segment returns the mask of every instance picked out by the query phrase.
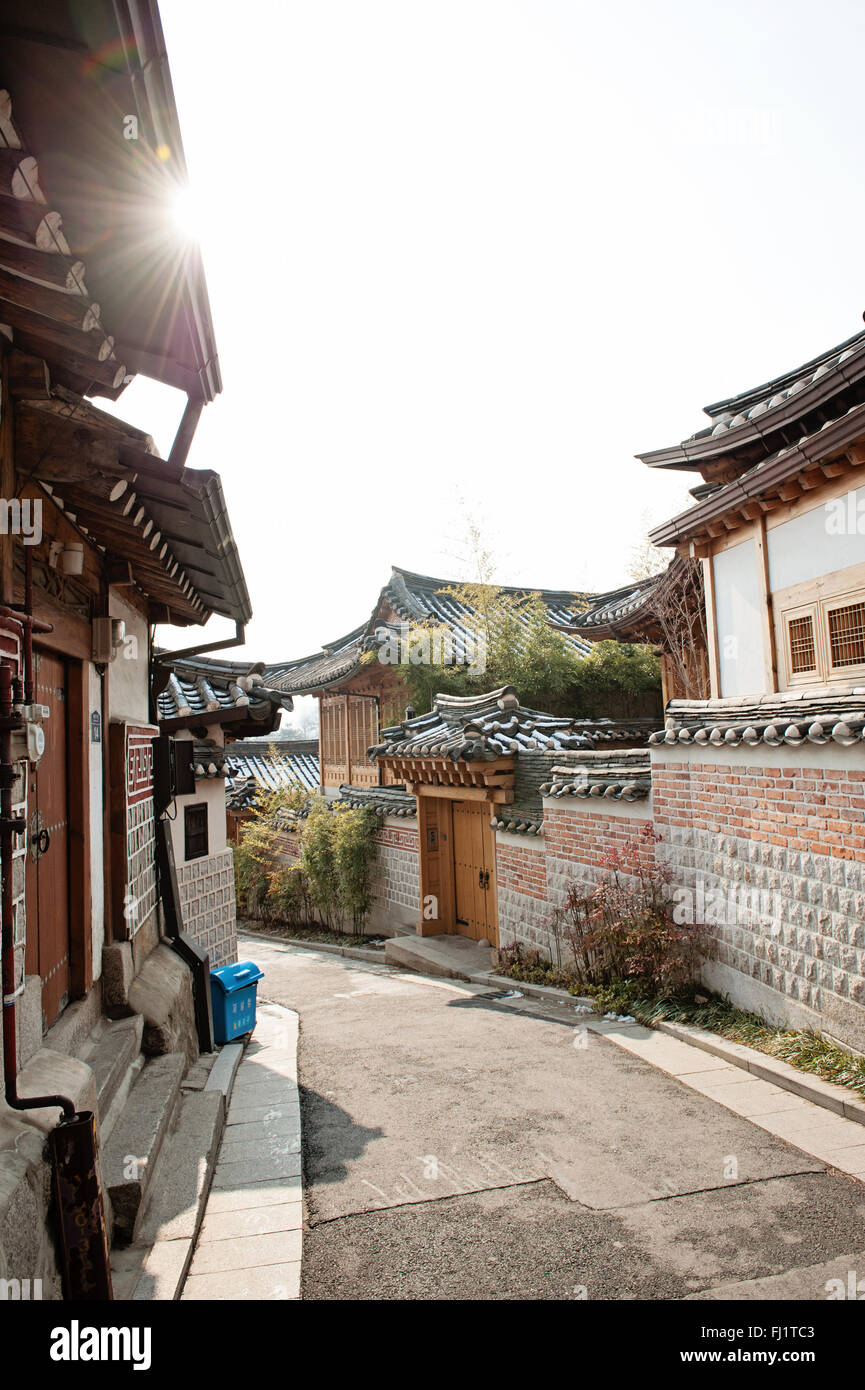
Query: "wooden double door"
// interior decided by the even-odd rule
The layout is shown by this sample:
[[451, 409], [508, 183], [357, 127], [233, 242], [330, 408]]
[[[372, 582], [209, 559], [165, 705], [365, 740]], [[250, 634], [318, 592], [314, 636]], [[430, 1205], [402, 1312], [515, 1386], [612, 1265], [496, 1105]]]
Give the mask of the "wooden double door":
[[[421, 848], [421, 885], [425, 920], [440, 923], [437, 930], [454, 933], [498, 945], [495, 870], [495, 837], [490, 821], [494, 807], [484, 801], [425, 797], [421, 794], [419, 801]], [[434, 906], [436, 915], [431, 917], [430, 904]]]
[[43, 1027], [48, 1029], [68, 1002], [70, 989], [69, 818], [67, 739], [68, 735], [68, 677], [66, 661], [50, 652], [38, 651], [34, 654], [35, 700], [50, 710], [45, 723], [45, 751], [36, 770], [30, 770], [28, 789], [25, 910], [26, 930], [25, 970], [29, 974], [38, 974], [42, 981]]

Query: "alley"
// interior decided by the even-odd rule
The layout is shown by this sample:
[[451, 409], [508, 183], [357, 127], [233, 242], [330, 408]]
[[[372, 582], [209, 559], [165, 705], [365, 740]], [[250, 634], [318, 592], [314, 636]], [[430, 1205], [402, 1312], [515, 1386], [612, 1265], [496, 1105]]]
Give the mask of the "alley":
[[865, 1210], [865, 1189], [597, 1035], [586, 1034], [573, 1007], [509, 999], [457, 981], [435, 980], [255, 938], [242, 938], [241, 950], [263, 968], [262, 997], [300, 1012], [299, 1070], [307, 1225], [304, 1237], [302, 1296], [307, 1299], [679, 1299], [729, 1283], [800, 1271], [793, 1282], [824, 1298], [828, 1262], [865, 1269], [861, 1228]]

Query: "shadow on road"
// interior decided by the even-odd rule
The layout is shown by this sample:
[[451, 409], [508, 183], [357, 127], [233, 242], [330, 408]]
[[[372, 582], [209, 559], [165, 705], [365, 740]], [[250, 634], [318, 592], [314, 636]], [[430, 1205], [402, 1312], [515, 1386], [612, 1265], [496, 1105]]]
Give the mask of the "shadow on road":
[[300, 1084], [299, 1088], [304, 1146], [303, 1163], [305, 1183], [336, 1183], [347, 1177], [346, 1164], [360, 1157], [372, 1140], [382, 1137], [384, 1132], [380, 1127], [369, 1128], [356, 1124], [350, 1114], [327, 1097]]

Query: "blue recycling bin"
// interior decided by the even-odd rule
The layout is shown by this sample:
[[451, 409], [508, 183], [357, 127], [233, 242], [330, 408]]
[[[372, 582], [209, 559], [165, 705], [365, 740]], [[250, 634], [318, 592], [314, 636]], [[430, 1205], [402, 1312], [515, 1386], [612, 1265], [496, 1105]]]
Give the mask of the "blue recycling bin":
[[233, 963], [211, 971], [211, 999], [215, 1042], [222, 1044], [231, 1042], [252, 1031], [255, 1025], [256, 1011], [257, 982], [263, 977], [263, 973], [253, 961]]

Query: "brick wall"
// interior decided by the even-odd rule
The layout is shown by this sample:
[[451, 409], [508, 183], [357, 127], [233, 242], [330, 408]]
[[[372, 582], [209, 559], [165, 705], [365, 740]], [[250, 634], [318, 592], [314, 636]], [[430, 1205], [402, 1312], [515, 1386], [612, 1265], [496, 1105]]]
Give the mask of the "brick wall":
[[666, 757], [663, 749], [653, 756], [653, 793], [656, 827], [663, 838], [657, 852], [671, 864], [683, 909], [711, 926], [718, 957], [705, 968], [706, 981], [738, 1002], [799, 1026], [819, 1026], [854, 1046], [865, 1046], [865, 759], [860, 750], [812, 747], [796, 750], [788, 748], [705, 752], [706, 761]]
[[500, 947], [519, 942], [546, 952], [549, 948], [547, 921], [550, 909], [547, 900], [547, 878], [544, 841], [542, 837], [506, 835], [499, 832], [496, 837], [496, 880]]
[[185, 932], [202, 948], [210, 954], [210, 968], [216, 968], [237, 960], [237, 940], [233, 856], [230, 848], [217, 854], [190, 861], [178, 867], [177, 874]]
[[567, 804], [545, 801], [544, 820], [547, 860], [547, 874], [550, 899], [555, 905], [562, 902], [570, 884], [576, 879], [592, 885], [599, 876], [605, 857], [639, 835], [644, 824], [653, 817], [648, 799], [631, 803], [605, 802], [600, 798], [588, 798]]

